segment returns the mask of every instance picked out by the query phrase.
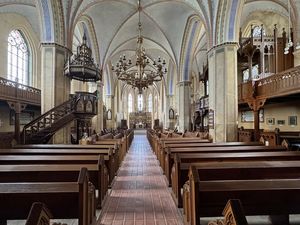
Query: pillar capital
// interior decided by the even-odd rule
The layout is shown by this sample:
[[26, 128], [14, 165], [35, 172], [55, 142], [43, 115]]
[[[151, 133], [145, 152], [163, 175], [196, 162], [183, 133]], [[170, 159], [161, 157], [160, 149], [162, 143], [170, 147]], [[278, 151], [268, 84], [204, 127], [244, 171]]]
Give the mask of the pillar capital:
[[113, 99], [114, 97], [114, 95], [108, 95], [110, 94], [106, 95], [106, 99], [107, 98]]
[[207, 55], [210, 57], [216, 53], [221, 52], [226, 48], [231, 48], [236, 51], [239, 46], [240, 45], [236, 42], [224, 42], [224, 43], [214, 46], [210, 49], [208, 50]]
[[176, 84], [180, 87], [181, 86], [190, 86], [191, 85], [191, 81], [181, 81]]
[[58, 44], [54, 42], [43, 42], [40, 44], [40, 48], [53, 48], [57, 49], [61, 51], [69, 54], [72, 55], [72, 50], [68, 48], [65, 46]]

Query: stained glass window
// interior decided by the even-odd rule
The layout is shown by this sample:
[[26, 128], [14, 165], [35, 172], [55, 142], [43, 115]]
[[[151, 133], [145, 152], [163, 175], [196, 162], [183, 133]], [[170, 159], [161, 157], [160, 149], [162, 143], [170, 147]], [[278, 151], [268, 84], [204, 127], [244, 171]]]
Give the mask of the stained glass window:
[[[253, 37], [260, 37], [261, 35], [261, 27], [257, 26], [255, 26], [253, 30]], [[263, 36], [265, 36], [265, 30], [263, 30]]]
[[148, 112], [152, 112], [152, 94], [150, 94], [148, 98]]
[[7, 71], [8, 75], [8, 79], [11, 80], [27, 85], [28, 85], [29, 71], [29, 52], [28, 47], [21, 33], [17, 30], [12, 30], [14, 31], [11, 31], [8, 37], [8, 69]]
[[138, 95], [138, 111], [142, 111], [143, 107], [143, 96], [142, 95]]
[[132, 96], [133, 95], [129, 94], [128, 99], [128, 111], [129, 113], [133, 112], [133, 101]]

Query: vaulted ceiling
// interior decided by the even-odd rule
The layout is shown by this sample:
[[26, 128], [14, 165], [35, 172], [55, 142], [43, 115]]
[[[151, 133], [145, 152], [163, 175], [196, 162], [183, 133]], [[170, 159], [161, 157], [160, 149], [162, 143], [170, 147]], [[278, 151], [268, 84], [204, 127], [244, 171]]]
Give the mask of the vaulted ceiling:
[[[206, 56], [206, 51], [214, 45], [227, 41], [236, 41], [239, 26], [246, 26], [247, 22], [252, 19], [255, 12], [267, 12], [281, 15], [283, 21], [288, 21], [288, 15], [287, 0], [160, 0], [141, 0], [142, 12], [141, 11], [142, 33], [145, 39], [144, 46], [149, 57], [153, 59], [159, 56], [164, 57], [178, 72], [182, 63], [182, 58], [189, 52], [182, 49], [188, 48], [191, 38], [193, 45], [193, 71], [201, 70], [203, 62]], [[40, 36], [41, 42], [52, 41], [71, 48], [76, 27], [80, 22], [85, 25], [97, 54], [98, 63], [104, 68], [117, 60], [122, 53], [133, 56], [136, 46], [138, 14], [137, 0], [63, 0], [59, 1], [43, 0], [0, 0], [0, 13], [17, 13], [26, 17], [31, 24], [35, 32]], [[299, 41], [300, 33], [300, 23], [299, 19], [300, 7], [300, 0], [290, 0], [292, 8], [292, 20]], [[192, 29], [188, 29], [192, 24], [188, 24], [192, 17], [198, 22], [196, 36], [192, 35]], [[52, 34], [48, 34], [50, 25]], [[234, 35], [227, 33], [234, 31]]]

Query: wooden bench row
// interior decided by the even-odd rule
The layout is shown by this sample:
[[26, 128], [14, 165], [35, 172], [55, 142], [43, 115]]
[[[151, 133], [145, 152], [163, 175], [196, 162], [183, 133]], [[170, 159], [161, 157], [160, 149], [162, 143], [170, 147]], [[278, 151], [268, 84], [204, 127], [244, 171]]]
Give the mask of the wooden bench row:
[[285, 225], [289, 224], [289, 214], [300, 214], [300, 179], [260, 179], [238, 180], [206, 180], [202, 181], [196, 168], [192, 166], [189, 173], [189, 182], [184, 189], [184, 205], [185, 221], [189, 224], [196, 225], [200, 224], [201, 217], [221, 216], [222, 208], [229, 199], [240, 199], [244, 204], [245, 215], [282, 215], [286, 220], [281, 221], [281, 225]]
[[[299, 195], [300, 187], [300, 173], [299, 152], [287, 152], [287, 148], [279, 146], [273, 147], [264, 146], [260, 143], [255, 143], [251, 142], [245, 143], [200, 143], [200, 140], [166, 139], [160, 138], [159, 146], [155, 141], [156, 135], [148, 131], [147, 136], [154, 147], [154, 151], [166, 176], [169, 183], [172, 187], [172, 195], [179, 208], [183, 205], [185, 222], [192, 225], [199, 224], [201, 217], [214, 216], [220, 216], [223, 208], [229, 198], [241, 198], [243, 202], [245, 201], [247, 215], [283, 215], [284, 220], [282, 224], [288, 224], [288, 214], [297, 212], [299, 214], [299, 203], [300, 198], [294, 198], [289, 205], [289, 200], [295, 194]], [[222, 223], [212, 223], [209, 225], [216, 225]], [[278, 195], [278, 199], [273, 197]], [[283, 200], [284, 204], [280, 204]]]
[[[182, 202], [181, 189], [188, 178], [188, 171], [190, 166], [193, 165], [198, 169], [205, 172], [201, 173], [204, 179], [238, 179], [238, 176], [251, 178], [254, 172], [262, 170], [265, 168], [267, 175], [264, 177], [265, 171], [254, 175], [258, 177], [260, 175], [262, 179], [268, 175], [278, 178], [279, 176], [287, 178], [300, 177], [300, 167], [297, 165], [299, 161], [294, 161], [300, 159], [300, 154], [294, 154], [290, 155], [289, 152], [281, 153], [280, 154], [276, 153], [269, 154], [261, 153], [250, 154], [239, 153], [235, 159], [234, 156], [223, 157], [215, 155], [211, 158], [209, 156], [199, 159], [190, 159], [193, 157], [187, 157], [180, 154], [176, 155], [174, 164], [172, 168], [171, 178], [172, 192], [174, 200], [178, 207], [182, 207]], [[269, 174], [267, 168], [271, 168], [273, 174]], [[290, 172], [284, 176], [282, 174], [286, 173], [285, 171]], [[248, 168], [248, 171], [243, 171]]]
[[[107, 193], [109, 184], [111, 184], [122, 160], [133, 137], [133, 132], [131, 132], [127, 144], [119, 140], [105, 140], [95, 145], [32, 145], [18, 146], [14, 149], [0, 149], [0, 169], [1, 201], [7, 198], [5, 194], [15, 200], [19, 197], [20, 213], [16, 214], [23, 218], [29, 206], [28, 203], [33, 201], [42, 201], [48, 203], [55, 218], [83, 218], [82, 215], [75, 215], [73, 208], [80, 205], [86, 209], [86, 206], [91, 207], [92, 205], [100, 207]], [[84, 167], [89, 170], [89, 189], [93, 191], [93, 197], [88, 197], [94, 201], [87, 204], [81, 200], [79, 204], [75, 204], [73, 196], [70, 192], [75, 192], [76, 188], [70, 188], [76, 180], [79, 174], [80, 169]], [[7, 219], [18, 219], [18, 217], [13, 216], [12, 203], [8, 203], [9, 205], [0, 217], [4, 225]], [[63, 195], [63, 197], [57, 196], [68, 203], [62, 204], [58, 200], [57, 203], [62, 209], [54, 208], [54, 204], [56, 192], [54, 189]], [[19, 196], [18, 191], [23, 192], [20, 188], [22, 184], [27, 191], [28, 195]], [[95, 187], [98, 191], [98, 198], [95, 200]], [[83, 220], [78, 224], [90, 224]], [[38, 193], [35, 198], [31, 191], [32, 189], [34, 193]], [[53, 203], [50, 199], [46, 196], [52, 196]], [[77, 190], [84, 190], [80, 186]], [[89, 210], [90, 215], [95, 213]], [[43, 194], [38, 194], [40, 189]], [[93, 221], [90, 216], [88, 220]], [[68, 204], [71, 205], [69, 210]]]
[[180, 135], [177, 137], [162, 137], [162, 135], [160, 136], [154, 131], [150, 129], [148, 129], [147, 132], [147, 137], [150, 144], [155, 154], [158, 156], [162, 148], [164, 148], [165, 143], [180, 143], [184, 142], [184, 143], [211, 142], [211, 140], [203, 138], [203, 134], [198, 137], [194, 137], [188, 136], [189, 137], [184, 137]]
[[93, 185], [89, 181], [89, 176], [87, 168], [82, 168], [79, 174], [77, 182], [76, 180], [68, 182], [57, 182], [13, 183], [0, 183], [0, 197], [1, 201], [0, 208], [0, 224], [6, 224], [7, 220], [11, 220], [26, 219], [33, 202], [45, 202], [51, 211], [54, 218], [63, 218], [65, 219], [78, 218], [78, 225], [84, 225], [95, 224], [95, 190]]
[[[234, 153], [238, 153], [245, 152], [249, 153], [264, 152], [285, 151], [286, 149], [281, 146], [253, 146], [249, 142], [250, 146], [247, 145], [247, 143], [236, 142], [218, 143], [218, 145], [214, 145], [214, 143], [200, 143], [192, 147], [188, 148], [185, 144], [178, 145], [174, 147], [171, 145], [163, 151], [161, 158], [164, 158], [164, 160], [161, 159], [161, 165], [170, 185], [171, 169], [174, 162], [174, 154], [178, 154], [183, 153], [188, 154], [192, 154], [192, 157], [196, 157], [194, 159], [198, 157], [203, 157], [203, 155], [198, 155], [196, 154], [212, 153], [210, 154], [225, 153], [229, 153], [225, 155], [229, 157], [234, 157]], [[216, 155], [212, 155], [213, 158]]]

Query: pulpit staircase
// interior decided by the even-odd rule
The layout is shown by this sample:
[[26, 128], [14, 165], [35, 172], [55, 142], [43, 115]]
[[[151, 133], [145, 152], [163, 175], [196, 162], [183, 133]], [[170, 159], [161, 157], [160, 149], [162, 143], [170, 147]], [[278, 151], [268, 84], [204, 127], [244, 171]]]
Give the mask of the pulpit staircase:
[[69, 100], [55, 107], [32, 121], [26, 125], [24, 127], [21, 135], [23, 144], [40, 144], [47, 143], [57, 131], [64, 127], [75, 119], [89, 119], [97, 114], [97, 97], [95, 93], [81, 92], [77, 92], [71, 96]]

